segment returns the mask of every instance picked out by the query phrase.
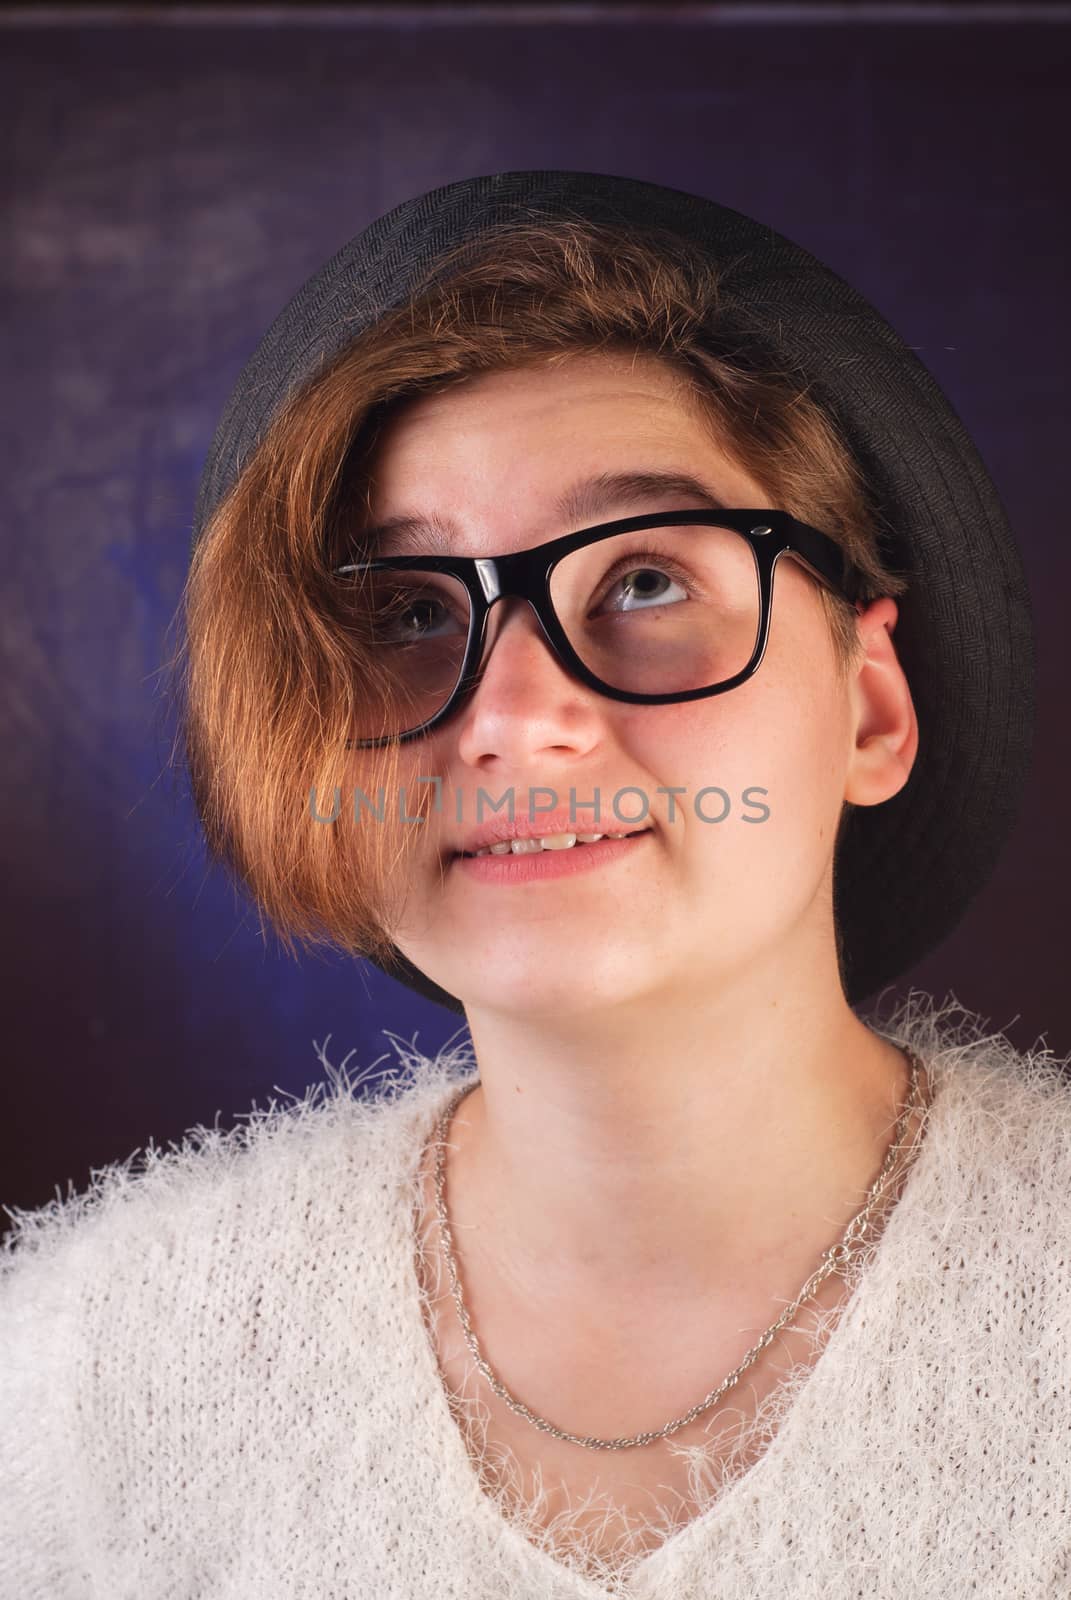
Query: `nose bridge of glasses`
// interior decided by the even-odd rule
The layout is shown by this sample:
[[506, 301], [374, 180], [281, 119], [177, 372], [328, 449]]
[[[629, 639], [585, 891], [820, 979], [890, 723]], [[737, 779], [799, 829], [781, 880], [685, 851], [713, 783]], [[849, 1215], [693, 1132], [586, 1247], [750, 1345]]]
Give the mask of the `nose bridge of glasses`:
[[485, 624], [484, 640], [477, 666], [485, 672], [490, 653], [512, 616], [523, 616], [528, 613], [528, 625], [552, 656], [557, 656], [554, 648], [546, 634], [542, 621], [529, 596], [515, 593], [508, 589], [498, 589], [493, 596], [488, 596], [488, 609]]
[[495, 560], [486, 558], [476, 558], [475, 563], [476, 573], [486, 600], [491, 604], [502, 592], [498, 568], [498, 564]]
[[524, 550], [510, 555], [493, 558], [476, 558], [474, 563], [477, 578], [486, 603], [484, 643], [479, 666], [485, 671], [489, 653], [510, 616], [516, 613], [518, 604], [529, 611], [539, 637], [552, 656], [556, 656], [556, 651], [547, 633], [535, 601], [531, 552]]

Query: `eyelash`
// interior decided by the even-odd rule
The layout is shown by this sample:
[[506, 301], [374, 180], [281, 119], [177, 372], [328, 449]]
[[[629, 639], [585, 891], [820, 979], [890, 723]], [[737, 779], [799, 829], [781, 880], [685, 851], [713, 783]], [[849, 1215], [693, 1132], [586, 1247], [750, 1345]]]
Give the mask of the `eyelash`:
[[670, 557], [650, 546], [630, 552], [619, 559], [605, 576], [603, 591], [599, 597], [600, 603], [612, 585], [622, 576], [641, 568], [646, 561], [657, 567], [693, 594], [703, 598], [704, 592], [693, 576]]

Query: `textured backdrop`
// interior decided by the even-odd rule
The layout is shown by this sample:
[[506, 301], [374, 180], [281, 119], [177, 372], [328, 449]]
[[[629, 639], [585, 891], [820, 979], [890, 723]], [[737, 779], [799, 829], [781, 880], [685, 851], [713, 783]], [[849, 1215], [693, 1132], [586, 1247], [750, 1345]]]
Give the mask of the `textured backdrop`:
[[332, 957], [291, 962], [259, 938], [256, 918], [205, 860], [182, 787], [172, 778], [158, 687], [185, 568], [197, 477], [223, 401], [265, 327], [309, 273], [366, 222], [406, 197], [470, 173], [556, 165], [625, 174], [703, 193], [767, 222], [817, 254], [867, 295], [930, 366], [980, 446], [1022, 543], [1036, 608], [1040, 674], [1036, 766], [1021, 820], [996, 874], [954, 936], [898, 984], [952, 994], [1023, 1044], [1044, 1036], [1061, 1057], [1071, 1048], [1064, 809], [1069, 551], [1065, 483], [1069, 358], [1064, 110], [1071, 63], [1071, 24], [1061, 6], [1008, 21], [935, 6], [926, 22], [798, 7], [425, 9], [398, 7], [345, 16], [238, 13], [123, 21], [119, 13], [0, 21], [0, 96], [9, 124], [2, 253], [5, 368], [2, 649], [4, 963], [7, 1114], [0, 1123], [0, 1204], [36, 1206], [107, 1161], [303, 1087], [351, 1052], [351, 1066], [395, 1057], [386, 1029], [429, 1049], [457, 1034], [459, 1021], [363, 965]]

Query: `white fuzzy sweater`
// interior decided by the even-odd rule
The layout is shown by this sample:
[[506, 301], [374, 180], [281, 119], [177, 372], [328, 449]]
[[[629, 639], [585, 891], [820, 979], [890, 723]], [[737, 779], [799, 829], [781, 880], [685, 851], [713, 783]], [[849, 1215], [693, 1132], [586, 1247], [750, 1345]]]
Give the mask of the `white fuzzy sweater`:
[[636, 1600], [960, 1600], [1039, 1600], [1071, 1596], [1071, 1079], [1049, 1050], [1020, 1051], [953, 1001], [940, 1006], [915, 990], [880, 1031], [921, 1051], [935, 1084], [922, 1147], [891, 1218], [855, 1270], [854, 1290], [813, 1369], [800, 1365], [759, 1414], [773, 1442], [687, 1525], [629, 1565], [594, 1576], [485, 1490], [449, 1406], [423, 1320], [410, 1231], [415, 1165], [446, 1098], [476, 1073], [468, 1044], [430, 1060], [390, 1037], [399, 1057], [380, 1087], [326, 1063], [328, 1081], [295, 1102], [254, 1111], [232, 1131], [196, 1127], [179, 1147], [149, 1151], [95, 1173], [91, 1189], [14, 1217], [0, 1276], [0, 1596], [6, 1600], [595, 1600], [615, 1593]]

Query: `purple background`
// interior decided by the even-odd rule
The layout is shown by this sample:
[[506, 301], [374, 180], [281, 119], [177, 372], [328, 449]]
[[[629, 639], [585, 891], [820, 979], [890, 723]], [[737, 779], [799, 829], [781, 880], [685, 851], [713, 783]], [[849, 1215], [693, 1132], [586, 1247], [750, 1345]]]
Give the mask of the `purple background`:
[[563, 166], [635, 176], [702, 193], [767, 222], [814, 252], [870, 297], [937, 376], [974, 437], [1019, 533], [1037, 611], [1040, 699], [1035, 769], [1019, 824], [994, 877], [954, 935], [896, 985], [952, 995], [1026, 1046], [1042, 1037], [1062, 1057], [1071, 1045], [1066, 926], [1068, 855], [1064, 810], [1069, 542], [1066, 482], [1068, 395], [1066, 116], [1071, 34], [1055, 7], [1048, 22], [941, 21], [813, 22], [792, 14], [703, 16], [649, 7], [614, 16], [448, 15], [335, 22], [4, 25], [0, 98], [15, 126], [2, 265], [8, 342], [2, 610], [4, 989], [8, 1061], [0, 1165], [0, 1203], [32, 1207], [151, 1140], [162, 1146], [199, 1121], [227, 1126], [277, 1089], [300, 1094], [329, 1061], [395, 1059], [385, 1028], [432, 1050], [465, 1025], [364, 964], [340, 957], [285, 959], [205, 855], [181, 785], [168, 775], [169, 737], [156, 687], [185, 570], [197, 477], [222, 406], [261, 333], [305, 278], [365, 223], [405, 198], [462, 176], [516, 168]]

